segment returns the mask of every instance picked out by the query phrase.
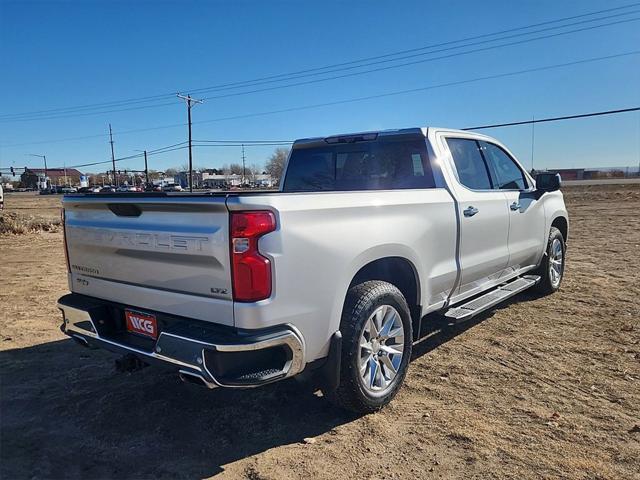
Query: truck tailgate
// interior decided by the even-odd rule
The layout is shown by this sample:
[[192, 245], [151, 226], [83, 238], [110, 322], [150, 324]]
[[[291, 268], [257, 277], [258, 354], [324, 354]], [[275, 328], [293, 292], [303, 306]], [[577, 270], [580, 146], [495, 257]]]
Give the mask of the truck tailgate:
[[234, 324], [228, 236], [229, 218], [224, 196], [118, 196], [109, 196], [71, 196], [64, 199], [65, 229], [70, 272], [70, 288], [74, 292], [148, 309], [230, 325]]

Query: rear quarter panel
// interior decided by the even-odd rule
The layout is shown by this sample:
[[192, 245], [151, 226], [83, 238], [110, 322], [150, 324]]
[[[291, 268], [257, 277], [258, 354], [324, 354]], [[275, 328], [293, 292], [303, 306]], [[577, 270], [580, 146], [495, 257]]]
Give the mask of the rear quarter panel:
[[444, 301], [456, 277], [455, 253], [456, 235], [454, 204], [446, 189], [439, 189], [354, 192], [295, 193], [266, 196], [242, 196], [229, 198], [227, 204], [230, 211], [271, 208], [277, 217], [278, 229], [260, 239], [260, 251], [271, 259], [274, 273], [273, 295], [267, 300], [251, 304], [233, 303], [236, 327], [256, 328], [283, 323], [295, 325], [304, 336], [307, 363], [327, 354], [329, 338], [339, 327], [342, 310], [348, 287], [355, 274], [365, 265], [377, 259], [392, 256], [404, 257], [412, 263], [420, 279], [420, 303], [424, 306]]

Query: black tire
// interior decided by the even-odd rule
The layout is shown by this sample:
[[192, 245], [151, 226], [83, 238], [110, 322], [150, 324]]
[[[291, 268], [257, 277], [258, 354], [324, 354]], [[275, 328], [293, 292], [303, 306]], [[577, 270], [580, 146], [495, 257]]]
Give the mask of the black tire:
[[[541, 295], [548, 295], [557, 291], [560, 287], [563, 277], [566, 259], [566, 247], [563, 235], [560, 230], [554, 227], [551, 227], [546, 249], [541, 263], [537, 270], [534, 273], [541, 276], [541, 280], [535, 287], [536, 292]], [[562, 261], [559, 280], [553, 281], [552, 274], [550, 267], [550, 263], [552, 259], [552, 250], [554, 243], [557, 239], [560, 243], [562, 254]]]
[[[340, 328], [343, 337], [341, 354], [340, 375], [338, 386], [336, 390], [328, 392], [323, 392], [332, 402], [345, 409], [359, 413], [370, 413], [378, 410], [390, 402], [394, 397], [401, 386], [407, 371], [412, 349], [412, 325], [409, 307], [406, 300], [398, 288], [391, 284], [383, 281], [368, 281], [351, 288], [347, 295], [343, 311]], [[394, 378], [384, 390], [377, 394], [369, 391], [364, 385], [359, 373], [360, 345], [360, 337], [370, 316], [382, 305], [392, 306], [397, 312], [401, 320], [404, 332], [404, 347], [400, 364]]]

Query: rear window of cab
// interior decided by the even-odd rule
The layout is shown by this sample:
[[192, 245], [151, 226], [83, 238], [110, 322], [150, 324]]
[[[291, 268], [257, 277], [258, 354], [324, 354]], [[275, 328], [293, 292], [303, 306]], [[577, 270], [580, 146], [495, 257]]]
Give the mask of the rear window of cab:
[[425, 139], [397, 140], [392, 138], [350, 143], [330, 144], [319, 146], [296, 148], [292, 151], [286, 173], [283, 191], [288, 192], [342, 191], [405, 189], [423, 189], [436, 187], [427, 154]]

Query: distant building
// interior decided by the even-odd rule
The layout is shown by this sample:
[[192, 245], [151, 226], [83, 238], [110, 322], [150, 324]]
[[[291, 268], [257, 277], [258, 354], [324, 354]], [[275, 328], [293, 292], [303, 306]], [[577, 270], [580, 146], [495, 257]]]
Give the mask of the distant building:
[[[49, 180], [49, 185], [74, 185], [79, 185], [82, 173], [76, 169], [70, 168], [50, 168], [46, 170], [47, 177]], [[37, 168], [27, 168], [21, 176], [21, 182], [23, 187], [28, 188], [45, 188], [44, 185], [45, 170]]]

